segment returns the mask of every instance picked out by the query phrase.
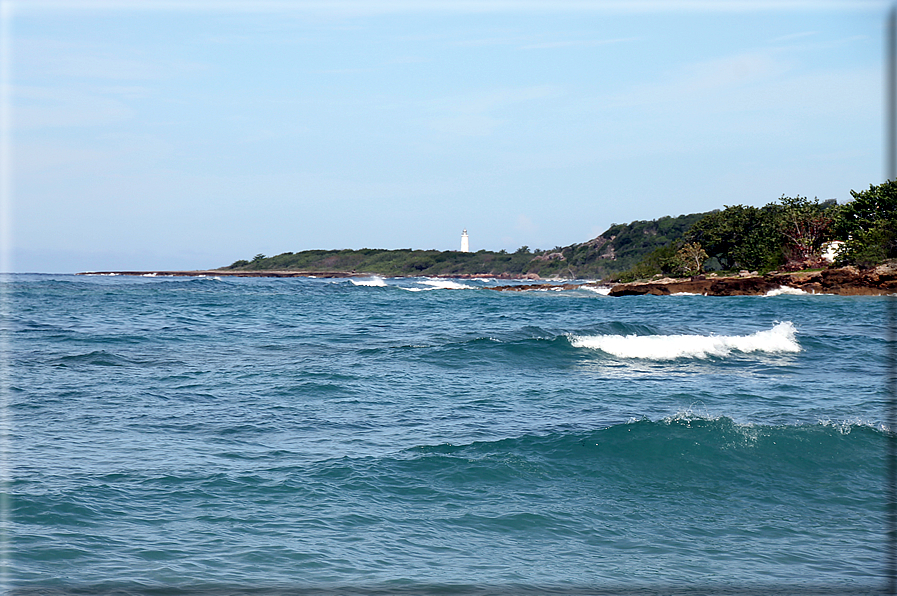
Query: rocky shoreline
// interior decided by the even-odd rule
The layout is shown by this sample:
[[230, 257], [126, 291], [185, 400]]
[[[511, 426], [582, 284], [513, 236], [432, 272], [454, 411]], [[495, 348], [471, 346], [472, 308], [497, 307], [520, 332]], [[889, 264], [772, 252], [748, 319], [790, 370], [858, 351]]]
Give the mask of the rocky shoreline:
[[[498, 291], [569, 290], [587, 286], [608, 288], [608, 296], [696, 294], [711, 296], [763, 295], [782, 288], [790, 288], [808, 293], [846, 295], [882, 295], [897, 294], [897, 263], [891, 262], [864, 271], [852, 266], [812, 271], [774, 272], [763, 275], [718, 276], [714, 274], [702, 275], [686, 279], [667, 278], [627, 283], [606, 284], [591, 282], [583, 284], [569, 283], [542, 283], [491, 287], [483, 289]], [[337, 271], [242, 271], [202, 270], [198, 271], [126, 271], [84, 272], [77, 275], [118, 275], [151, 277], [162, 276], [185, 277], [285, 277], [334, 278], [362, 277], [374, 275], [369, 273]], [[504, 274], [499, 276], [479, 275], [439, 276], [449, 278], [472, 279], [515, 279], [537, 281], [539, 277]]]
[[846, 295], [884, 295], [897, 293], [897, 265], [887, 264], [866, 271], [852, 267], [834, 268], [816, 271], [774, 272], [762, 276], [758, 275], [727, 277], [698, 276], [685, 280], [666, 279], [614, 285], [609, 292], [609, 296], [652, 295], [668, 295], [680, 293], [699, 294], [713, 296], [762, 295], [781, 288], [791, 288], [808, 293]]
[[686, 279], [667, 278], [627, 283], [605, 284], [598, 283], [553, 285], [543, 284], [500, 286], [486, 289], [500, 291], [514, 291], [572, 289], [586, 285], [607, 288], [609, 296], [658, 295], [693, 294], [711, 296], [730, 296], [765, 295], [772, 291], [788, 288], [814, 294], [859, 295], [882, 295], [897, 294], [897, 264], [891, 263], [868, 270], [860, 270], [854, 267], [833, 268], [815, 271], [775, 272], [764, 275], [749, 274], [736, 276], [701, 275]]

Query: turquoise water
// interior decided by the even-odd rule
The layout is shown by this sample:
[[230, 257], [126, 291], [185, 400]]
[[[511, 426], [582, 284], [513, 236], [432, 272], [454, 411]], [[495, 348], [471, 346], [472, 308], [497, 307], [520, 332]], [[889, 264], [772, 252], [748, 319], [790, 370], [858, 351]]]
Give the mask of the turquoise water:
[[487, 281], [159, 278], [14, 275], [5, 283], [11, 437], [8, 584], [24, 593], [268, 593], [630, 593], [879, 593], [884, 584], [885, 474], [884, 298], [801, 295], [720, 298], [692, 296], [610, 298], [590, 290], [507, 293], [484, 291]]

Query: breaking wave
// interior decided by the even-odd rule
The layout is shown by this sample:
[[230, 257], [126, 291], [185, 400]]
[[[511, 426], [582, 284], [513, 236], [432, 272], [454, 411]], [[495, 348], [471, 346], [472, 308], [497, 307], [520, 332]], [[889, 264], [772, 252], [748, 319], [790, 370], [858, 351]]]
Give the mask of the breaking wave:
[[403, 287], [402, 289], [414, 292], [426, 291], [442, 289], [450, 289], [454, 290], [463, 289], [475, 289], [477, 287], [450, 280], [436, 279], [438, 280], [427, 280], [416, 282], [426, 287]]
[[375, 276], [368, 278], [350, 279], [351, 283], [356, 286], [375, 287], [384, 287], [388, 284], [380, 277]]
[[784, 295], [807, 295], [807, 292], [800, 289], [786, 286], [780, 286], [779, 288], [768, 291], [764, 296], [770, 297]]
[[795, 353], [802, 350], [795, 337], [797, 332], [790, 320], [776, 324], [773, 328], [748, 335], [739, 336], [693, 335], [620, 335], [570, 336], [569, 341], [573, 347], [595, 349], [620, 358], [632, 358], [656, 360], [671, 360], [681, 358], [700, 358], [729, 356], [732, 352], [751, 353]]
[[599, 294], [599, 295], [608, 296], [611, 289], [610, 287], [602, 286], [598, 286], [584, 285], [580, 287], [585, 290]]

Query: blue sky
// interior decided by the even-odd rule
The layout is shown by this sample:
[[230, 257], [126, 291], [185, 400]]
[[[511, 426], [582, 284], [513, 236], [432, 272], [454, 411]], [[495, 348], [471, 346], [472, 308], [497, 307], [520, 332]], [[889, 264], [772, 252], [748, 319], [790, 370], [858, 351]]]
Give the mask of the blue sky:
[[14, 271], [63, 272], [117, 269], [197, 269], [224, 266], [240, 258], [317, 248], [458, 248], [462, 228], [470, 233], [471, 249], [549, 248], [590, 240], [613, 223], [703, 211], [735, 204], [762, 205], [788, 194], [847, 201], [849, 193], [883, 181], [882, 81], [885, 2], [601, 2], [524, 2], [489, 0], [478, 2], [166, 2], [4, 2], [5, 171], [5, 269]]

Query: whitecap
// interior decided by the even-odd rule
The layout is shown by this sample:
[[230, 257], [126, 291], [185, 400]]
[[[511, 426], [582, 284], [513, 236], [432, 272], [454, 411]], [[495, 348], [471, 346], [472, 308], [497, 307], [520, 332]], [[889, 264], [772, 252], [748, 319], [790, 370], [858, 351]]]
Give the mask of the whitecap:
[[379, 277], [376, 276], [368, 278], [352, 279], [350, 277], [350, 281], [354, 286], [377, 287], [384, 287], [387, 285], [383, 279]]
[[433, 289], [475, 289], [474, 287], [469, 285], [450, 280], [427, 280], [419, 283], [429, 286]]
[[780, 286], [779, 288], [768, 291], [764, 296], [770, 297], [784, 295], [807, 295], [807, 292], [800, 289], [787, 286]]
[[786, 321], [775, 324], [773, 328], [748, 335], [739, 336], [695, 335], [648, 335], [644, 336], [628, 335], [569, 336], [572, 347], [596, 349], [620, 358], [659, 360], [670, 360], [681, 358], [726, 357], [734, 351], [744, 353], [794, 353], [802, 351], [795, 337], [797, 332], [792, 322]]
[[611, 288], [606, 286], [600, 286], [584, 285], [580, 287], [584, 290], [593, 292], [603, 296], [609, 296], [609, 291], [610, 293]]
[[477, 289], [477, 287], [450, 280], [438, 279], [430, 279], [418, 282], [417, 283], [427, 287], [402, 287], [402, 289], [413, 292], [429, 291], [433, 290], [446, 289], [458, 290], [459, 289]]

